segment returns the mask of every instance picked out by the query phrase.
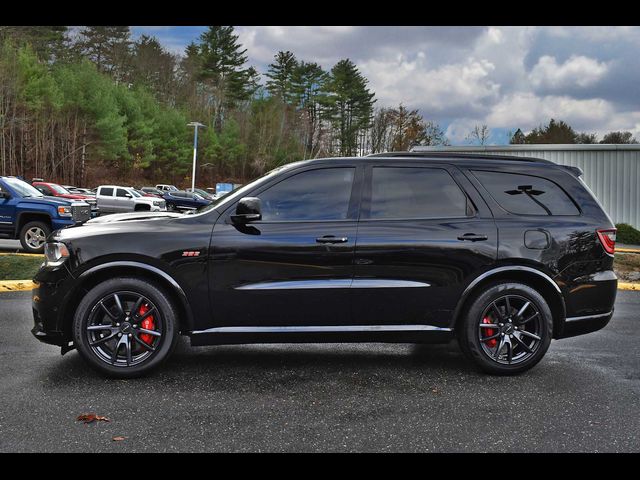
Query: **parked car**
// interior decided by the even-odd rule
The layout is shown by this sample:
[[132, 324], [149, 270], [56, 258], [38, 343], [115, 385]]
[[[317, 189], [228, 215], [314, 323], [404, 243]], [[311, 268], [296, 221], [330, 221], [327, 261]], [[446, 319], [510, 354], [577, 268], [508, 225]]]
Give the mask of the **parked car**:
[[173, 185], [163, 184], [159, 184], [155, 186], [155, 188], [164, 192], [171, 191], [176, 191], [180, 190], [175, 186]]
[[139, 190], [149, 194], [153, 194], [158, 196], [161, 197], [166, 193], [162, 190], [158, 189], [154, 187], [141, 187]]
[[57, 231], [47, 244], [46, 262], [36, 275], [37, 288], [33, 291], [34, 333], [39, 340], [61, 346], [63, 353], [75, 347], [91, 366], [109, 375], [128, 378], [148, 372], [170, 357], [180, 333], [189, 336], [192, 345], [281, 342], [447, 342], [456, 338], [467, 357], [484, 371], [496, 374], [513, 374], [527, 371], [542, 359], [551, 341], [602, 329], [612, 317], [618, 283], [612, 267], [617, 230], [580, 177], [581, 170], [538, 159], [503, 156], [400, 152], [363, 157], [309, 160], [282, 166], [194, 214], [177, 216], [151, 213], [143, 219], [86, 225]]
[[70, 187], [64, 186], [69, 192], [81, 194], [95, 197], [95, 191], [92, 190], [87, 188], [77, 187]]
[[164, 198], [162, 197], [164, 196], [146, 192], [141, 190], [134, 187], [128, 187], [140, 194], [141, 196], [145, 197], [160, 198]]
[[83, 223], [91, 218], [91, 207], [84, 201], [59, 197], [45, 196], [33, 186], [15, 177], [1, 176], [0, 181], [0, 238], [19, 239], [24, 250], [30, 253], [43, 253], [46, 237], [54, 230]]
[[214, 194], [202, 189], [196, 188], [193, 191], [191, 188], [187, 188], [185, 191], [190, 192], [194, 191], [196, 193], [206, 200], [210, 200], [212, 201], [217, 199], [217, 196]]
[[44, 196], [52, 196], [70, 199], [73, 200], [80, 200], [89, 204], [91, 208], [91, 217], [99, 216], [99, 211], [96, 199], [94, 195], [76, 193], [72, 193], [64, 187], [58, 184], [49, 182], [33, 181], [32, 185], [41, 192]]
[[146, 197], [129, 187], [110, 185], [104, 185], [99, 187], [96, 196], [101, 213], [111, 213], [141, 211], [162, 211], [166, 210], [166, 204], [164, 200], [151, 197]]
[[184, 191], [166, 191], [163, 197], [166, 202], [168, 210], [189, 211], [197, 210], [197, 209], [208, 206], [213, 201], [204, 198], [197, 193], [195, 193]]

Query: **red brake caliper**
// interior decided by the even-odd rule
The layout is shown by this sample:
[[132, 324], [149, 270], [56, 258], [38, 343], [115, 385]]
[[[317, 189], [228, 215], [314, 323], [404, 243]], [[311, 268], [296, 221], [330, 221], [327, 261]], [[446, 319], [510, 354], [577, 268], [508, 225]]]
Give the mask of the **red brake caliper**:
[[[486, 344], [491, 348], [495, 347], [497, 343], [497, 340], [498, 339], [494, 338], [489, 340], [485, 340]], [[486, 332], [486, 337], [490, 337], [496, 333], [494, 329], [482, 329]], [[490, 317], [484, 317], [483, 319], [483, 323], [488, 324], [494, 323], [488, 318]]]
[[[144, 319], [141, 324], [141, 328], [149, 330], [154, 330], [155, 327], [153, 315], [150, 315]], [[153, 340], [153, 336], [149, 334], [144, 333], [140, 335], [140, 339], [147, 344], [151, 345]], [[142, 316], [149, 310], [149, 306], [147, 304], [143, 304], [139, 309], [138, 313]]]

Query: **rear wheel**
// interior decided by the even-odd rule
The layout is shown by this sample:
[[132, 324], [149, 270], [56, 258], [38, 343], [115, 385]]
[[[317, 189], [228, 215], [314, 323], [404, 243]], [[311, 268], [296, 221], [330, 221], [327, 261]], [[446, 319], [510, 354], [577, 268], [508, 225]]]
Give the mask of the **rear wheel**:
[[458, 336], [459, 343], [463, 352], [483, 370], [490, 373], [505, 375], [522, 373], [537, 364], [545, 354], [550, 344], [553, 328], [553, 319], [549, 306], [540, 293], [527, 285], [513, 282], [505, 282], [491, 285], [473, 300], [463, 321]]
[[48, 224], [40, 221], [33, 221], [25, 224], [20, 231], [20, 241], [23, 248], [30, 253], [43, 253], [47, 236], [51, 233], [51, 229]]
[[178, 319], [175, 308], [163, 290], [147, 281], [134, 278], [115, 278], [99, 284], [86, 294], [77, 309], [73, 325], [73, 338], [79, 352], [92, 367], [110, 376], [121, 378], [130, 378], [144, 375], [166, 360], [175, 347], [178, 335]]

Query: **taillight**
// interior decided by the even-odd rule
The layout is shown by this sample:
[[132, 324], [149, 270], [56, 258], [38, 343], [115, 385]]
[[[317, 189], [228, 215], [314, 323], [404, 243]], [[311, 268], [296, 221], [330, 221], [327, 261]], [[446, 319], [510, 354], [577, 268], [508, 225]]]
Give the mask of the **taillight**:
[[598, 229], [596, 232], [601, 243], [604, 249], [609, 255], [613, 255], [615, 249], [616, 235], [617, 229]]

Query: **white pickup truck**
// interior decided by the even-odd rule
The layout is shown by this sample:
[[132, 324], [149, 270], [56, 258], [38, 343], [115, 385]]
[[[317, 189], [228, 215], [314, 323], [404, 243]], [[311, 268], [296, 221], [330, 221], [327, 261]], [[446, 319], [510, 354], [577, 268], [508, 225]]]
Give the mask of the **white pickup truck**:
[[143, 196], [132, 188], [120, 186], [108, 185], [98, 187], [96, 196], [98, 207], [101, 213], [115, 213], [139, 211], [166, 211], [166, 203], [164, 199]]

